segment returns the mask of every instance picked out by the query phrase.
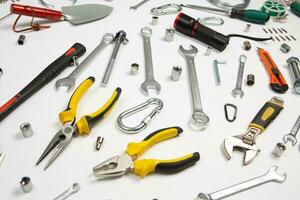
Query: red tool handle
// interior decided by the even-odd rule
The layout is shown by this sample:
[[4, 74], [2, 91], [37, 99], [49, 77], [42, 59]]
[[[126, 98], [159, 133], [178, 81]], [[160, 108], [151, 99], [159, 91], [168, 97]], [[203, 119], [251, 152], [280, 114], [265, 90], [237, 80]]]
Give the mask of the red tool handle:
[[55, 21], [60, 21], [62, 17], [62, 12], [54, 10], [43, 8], [30, 6], [18, 4], [11, 4], [11, 13], [22, 15], [35, 17], [40, 18], [42, 18]]

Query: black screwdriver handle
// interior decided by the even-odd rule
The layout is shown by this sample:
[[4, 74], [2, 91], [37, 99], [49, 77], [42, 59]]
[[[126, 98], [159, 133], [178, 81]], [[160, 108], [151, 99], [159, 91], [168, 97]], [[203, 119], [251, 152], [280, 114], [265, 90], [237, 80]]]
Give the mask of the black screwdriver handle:
[[0, 108], [0, 122], [4, 119], [13, 111], [30, 97], [51, 81], [56, 77], [65, 69], [69, 66], [70, 66], [74, 59], [74, 57], [79, 57], [83, 55], [86, 51], [86, 49], [83, 45], [79, 43], [75, 43], [70, 49], [52, 63], [47, 67], [36, 77], [24, 88], [12, 98], [3, 105]]

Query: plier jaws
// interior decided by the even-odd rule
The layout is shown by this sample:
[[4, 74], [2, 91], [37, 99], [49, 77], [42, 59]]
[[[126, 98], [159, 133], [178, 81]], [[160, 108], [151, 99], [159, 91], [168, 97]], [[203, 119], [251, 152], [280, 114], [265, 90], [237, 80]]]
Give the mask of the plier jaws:
[[111, 178], [118, 177], [123, 175], [131, 171], [133, 166], [133, 162], [131, 157], [126, 153], [122, 154], [124, 155], [118, 156], [114, 156], [107, 160], [99, 164], [93, 168], [93, 172], [96, 177], [100, 179]]
[[142, 154], [152, 146], [158, 143], [168, 139], [176, 137], [184, 131], [179, 127], [170, 127], [168, 128], [162, 129], [154, 132], [147, 136], [142, 142], [136, 143], [129, 143], [127, 147], [126, 152], [120, 156], [114, 156], [107, 160], [101, 163], [93, 168], [93, 172], [95, 176], [100, 179], [110, 178], [114, 177], [118, 177], [131, 172], [141, 177], [144, 177], [153, 172], [159, 172], [169, 174], [176, 173], [185, 169], [193, 165], [200, 160], [200, 156], [198, 152], [193, 153], [176, 159], [168, 160], [145, 159], [139, 160], [138, 159]]
[[77, 122], [76, 117], [77, 107], [79, 102], [81, 98], [86, 92], [93, 84], [96, 78], [93, 77], [89, 77], [80, 84], [74, 92], [71, 97], [68, 104], [67, 109], [59, 113], [59, 117], [60, 121], [63, 125], [63, 128], [58, 131], [44, 151], [39, 159], [36, 164], [37, 165], [53, 150], [53, 154], [46, 166], [44, 170], [48, 168], [53, 162], [63, 151], [70, 143], [73, 137], [80, 135], [86, 135], [90, 134], [92, 128], [97, 122], [101, 121], [104, 117], [108, 115], [121, 95], [121, 88], [116, 88], [112, 95], [105, 104], [101, 107], [95, 112], [91, 114], [82, 116]]

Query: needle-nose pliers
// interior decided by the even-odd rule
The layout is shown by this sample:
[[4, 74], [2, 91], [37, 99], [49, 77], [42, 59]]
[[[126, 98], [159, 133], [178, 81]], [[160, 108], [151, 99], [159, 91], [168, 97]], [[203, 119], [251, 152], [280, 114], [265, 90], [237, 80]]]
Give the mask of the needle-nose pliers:
[[75, 136], [80, 135], [88, 135], [90, 132], [93, 125], [97, 122], [103, 119], [111, 110], [115, 104], [119, 97], [121, 93], [121, 88], [116, 88], [109, 100], [100, 108], [95, 112], [91, 114], [82, 116], [81, 119], [76, 122], [76, 116], [77, 106], [79, 101], [85, 92], [92, 86], [96, 78], [92, 77], [89, 77], [80, 84], [72, 95], [69, 101], [67, 109], [59, 114], [60, 121], [63, 125], [62, 129], [58, 131], [44, 151], [39, 159], [36, 164], [37, 165], [53, 150], [53, 155], [45, 166], [44, 170], [46, 170], [70, 143]]
[[128, 144], [126, 152], [119, 156], [114, 156], [102, 163], [98, 165], [93, 168], [93, 172], [96, 177], [100, 179], [115, 177], [121, 176], [129, 172], [132, 172], [140, 177], [144, 177], [153, 172], [157, 172], [170, 174], [178, 172], [194, 164], [200, 160], [200, 154], [197, 152], [175, 159], [169, 160], [159, 160], [151, 159], [137, 160], [142, 154], [152, 146], [162, 141], [175, 137], [179, 136], [183, 131], [180, 127], [170, 127], [168, 128], [162, 129], [154, 132], [146, 137], [142, 142], [136, 143], [130, 143]]

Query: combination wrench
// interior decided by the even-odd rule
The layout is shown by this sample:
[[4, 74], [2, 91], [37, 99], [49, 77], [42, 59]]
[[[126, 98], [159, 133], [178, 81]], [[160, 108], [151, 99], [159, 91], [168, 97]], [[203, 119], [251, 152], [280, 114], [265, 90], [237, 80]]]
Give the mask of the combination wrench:
[[192, 119], [191, 123], [191, 127], [196, 130], [204, 130], [207, 126], [209, 122], [209, 118], [203, 111], [201, 100], [199, 87], [198, 82], [195, 65], [194, 61], [194, 57], [195, 57], [198, 51], [197, 48], [192, 45], [191, 44], [191, 49], [184, 49], [182, 45], [180, 45], [179, 50], [181, 53], [185, 58], [187, 63], [189, 76], [191, 92], [192, 93], [193, 109]]
[[151, 0], [144, 0], [139, 3], [135, 5], [130, 7], [130, 9], [136, 10], [137, 9], [141, 6]]
[[276, 171], [278, 167], [276, 166], [272, 166], [266, 174], [257, 177], [238, 184], [228, 187], [212, 193], [208, 194], [203, 193], [199, 193], [196, 199], [197, 200], [219, 200], [247, 190], [265, 184], [269, 182], [272, 182], [283, 183], [286, 179], [287, 176], [285, 172], [283, 175], [279, 175]]
[[298, 118], [293, 127], [290, 133], [285, 135], [283, 138], [283, 142], [286, 144], [289, 140], [291, 142], [293, 146], [294, 146], [297, 142], [296, 136], [299, 130], [300, 126], [300, 116], [298, 116]]
[[113, 41], [114, 37], [114, 35], [110, 33], [106, 33], [102, 38], [101, 42], [100, 43], [76, 68], [72, 71], [70, 75], [64, 78], [60, 79], [56, 81], [55, 85], [57, 89], [61, 86], [67, 86], [69, 90], [75, 86], [75, 82], [77, 77], [84, 71], [99, 53]]
[[151, 43], [150, 40], [152, 32], [151, 28], [147, 27], [145, 27], [141, 29], [141, 33], [143, 38], [144, 47], [145, 61], [145, 65], [146, 79], [141, 85], [141, 90], [143, 94], [148, 95], [149, 95], [148, 89], [155, 89], [158, 95], [160, 93], [161, 87], [161, 86], [154, 78], [153, 66], [152, 57]]
[[243, 76], [245, 63], [247, 59], [248, 58], [244, 55], [241, 55], [240, 58], [240, 62], [238, 71], [238, 75], [235, 89], [232, 90], [232, 96], [235, 97], [239, 94], [241, 99], [244, 95], [244, 91], [243, 93], [242, 88]]
[[73, 185], [64, 192], [60, 194], [60, 195], [53, 199], [56, 200], [64, 200], [70, 196], [71, 195], [78, 192], [80, 188], [80, 185], [78, 183], [74, 183]]
[[101, 86], [105, 87], [107, 84], [111, 74], [114, 64], [121, 45], [122, 44], [126, 45], [128, 43], [128, 39], [126, 37], [126, 32], [122, 30], [116, 34], [115, 40], [114, 38], [115, 44], [115, 45], [110, 59], [103, 77], [101, 82]]

